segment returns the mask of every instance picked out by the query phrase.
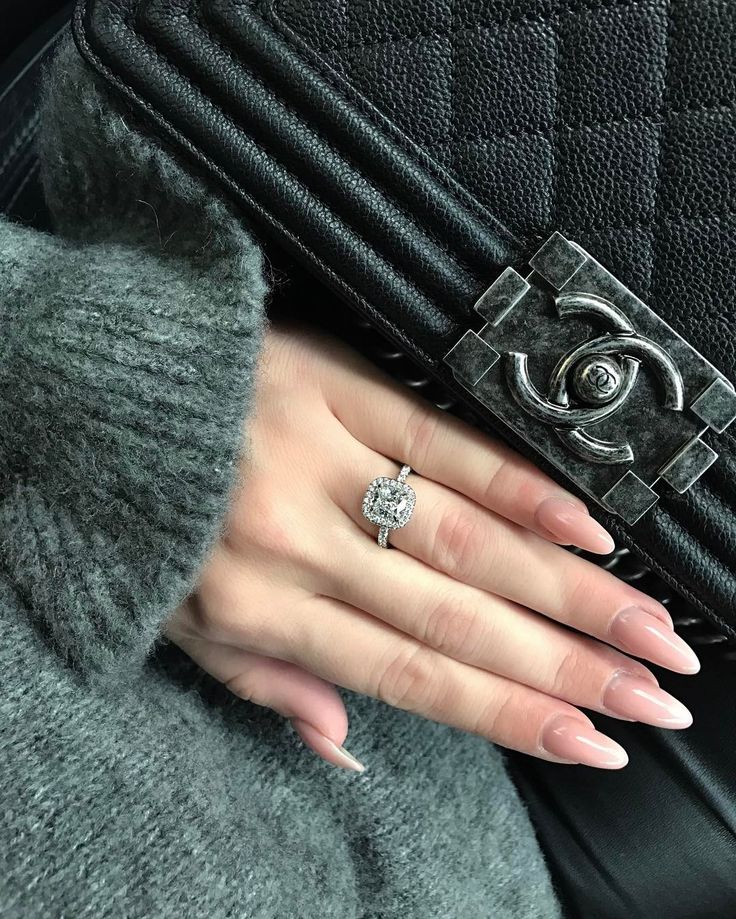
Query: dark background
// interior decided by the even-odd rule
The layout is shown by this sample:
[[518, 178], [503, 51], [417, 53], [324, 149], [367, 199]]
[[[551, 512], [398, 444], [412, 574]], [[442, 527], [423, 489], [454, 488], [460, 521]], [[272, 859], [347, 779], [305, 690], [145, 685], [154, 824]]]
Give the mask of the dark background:
[[2, 26], [0, 30], [0, 66], [9, 56], [31, 33], [37, 27], [39, 22], [43, 22], [68, 5], [64, 0], [0, 0], [0, 22]]

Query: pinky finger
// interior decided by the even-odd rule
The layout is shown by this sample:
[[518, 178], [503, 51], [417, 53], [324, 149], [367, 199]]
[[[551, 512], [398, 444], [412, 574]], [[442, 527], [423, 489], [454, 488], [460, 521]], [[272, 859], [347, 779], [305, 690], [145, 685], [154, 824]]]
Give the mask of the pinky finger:
[[290, 720], [294, 729], [308, 748], [330, 764], [362, 773], [366, 768], [342, 746], [348, 731], [347, 714], [342, 700], [334, 685], [290, 662], [202, 639], [178, 639], [179, 646], [201, 667], [239, 697], [255, 704], [270, 708]]
[[310, 614], [299, 618], [301, 625], [296, 642], [290, 630], [292, 646], [278, 652], [284, 657], [296, 651], [295, 663], [337, 685], [374, 697], [392, 706], [478, 735], [503, 746], [557, 763], [576, 763], [606, 769], [619, 769], [629, 761], [624, 748], [596, 729], [590, 719], [574, 706], [524, 684], [449, 657], [366, 612], [334, 598], [323, 596], [304, 601], [312, 607]]

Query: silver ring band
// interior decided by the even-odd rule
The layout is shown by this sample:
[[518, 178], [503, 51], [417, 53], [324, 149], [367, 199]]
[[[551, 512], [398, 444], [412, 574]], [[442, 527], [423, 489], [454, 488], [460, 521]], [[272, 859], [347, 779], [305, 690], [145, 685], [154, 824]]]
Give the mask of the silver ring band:
[[363, 516], [370, 522], [379, 526], [377, 539], [378, 545], [385, 549], [389, 547], [389, 535], [391, 530], [403, 527], [410, 519], [416, 503], [416, 493], [405, 481], [411, 470], [410, 465], [404, 464], [395, 480], [384, 476], [373, 480], [368, 487], [363, 498], [362, 509]]

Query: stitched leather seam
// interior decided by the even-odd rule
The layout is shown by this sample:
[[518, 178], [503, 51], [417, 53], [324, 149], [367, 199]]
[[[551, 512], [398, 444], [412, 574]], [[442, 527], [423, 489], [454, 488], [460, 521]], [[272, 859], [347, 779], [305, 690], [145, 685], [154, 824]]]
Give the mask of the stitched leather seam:
[[[367, 116], [365, 99], [347, 80], [330, 68], [328, 63], [296, 32], [280, 18], [277, 8], [281, 0], [260, 0], [260, 7], [277, 25], [285, 40], [298, 50], [300, 45], [309, 51], [314, 62], [325, 80], [335, 89], [339, 92], [343, 92], [359, 105], [363, 114]], [[650, 246], [654, 246], [654, 238], [655, 234], [653, 228], [644, 224], [632, 224], [631, 229], [640, 229], [648, 233], [650, 237]], [[468, 192], [471, 200], [480, 212], [493, 219], [492, 215]], [[727, 441], [732, 441], [736, 446], [736, 436], [729, 431], [725, 431], [721, 436]], [[441, 176], [434, 176], [445, 182], [448, 174], [443, 172]], [[663, 65], [663, 82], [666, 77], [667, 61]], [[601, 229], [611, 232], [613, 228], [602, 226]], [[672, 17], [668, 14], [667, 18], [668, 28]], [[662, 148], [658, 138], [658, 151]], [[370, 116], [375, 121], [375, 111]], [[390, 120], [386, 119], [387, 124], [391, 125]], [[435, 166], [434, 162], [430, 157], [430, 162]], [[399, 138], [403, 139], [403, 135], [399, 134]]]
[[[658, 111], [652, 111], [629, 117], [612, 118], [576, 124], [563, 123], [558, 125], [557, 129], [570, 134], [581, 132], [595, 134], [603, 133], [601, 129], [623, 127], [640, 127], [648, 123], [659, 125], [664, 123]], [[513, 131], [502, 131], [473, 134], [460, 137], [461, 142], [465, 145], [483, 144], [496, 140], [500, 141], [533, 138], [550, 141], [553, 130], [552, 126], [548, 130], [524, 129]], [[714, 121], [733, 112], [736, 106], [718, 103], [707, 106], [675, 109], [668, 109], [668, 115], [686, 116], [703, 114]], [[444, 148], [451, 142], [440, 139], [434, 143]]]
[[[454, 43], [450, 42], [449, 49], [449, 63], [450, 67], [449, 80], [449, 128], [450, 154], [453, 158], [453, 166], [456, 147], [456, 136], [457, 132], [456, 119], [454, 116], [455, 108], [455, 82], [457, 63]], [[450, 5], [450, 24], [451, 30], [454, 26], [455, 3], [451, 0]], [[277, 0], [272, 0], [271, 8], [275, 10], [277, 4]]]
[[[310, 251], [284, 224], [272, 215], [249, 195], [208, 157], [193, 144], [122, 79], [112, 72], [92, 49], [86, 37], [83, 20], [86, 10], [87, 0], [83, 0], [76, 8], [74, 20], [75, 35], [85, 54], [101, 73], [133, 100], [185, 148], [208, 166], [226, 186], [233, 188], [250, 207], [284, 235], [307, 259], [317, 264], [334, 285], [346, 292], [383, 327], [389, 327], [396, 338], [405, 343], [409, 351], [420, 355], [430, 367], [437, 362], [407, 338], [393, 323], [377, 311], [318, 256]], [[636, 544], [632, 537], [619, 524], [614, 524], [614, 529], [625, 544], [629, 545], [653, 570], [665, 579], [676, 584], [679, 592], [700, 611], [708, 615], [730, 634], [736, 634], [712, 608], [701, 600], [685, 585], [681, 584], [672, 572], [665, 568], [644, 548]], [[669, 519], [674, 526], [684, 531], [683, 527], [661, 507], [658, 512]], [[704, 546], [704, 553], [713, 556]]]
[[[274, 20], [285, 39], [298, 49], [301, 46], [311, 53], [311, 57], [325, 79], [335, 88], [342, 91], [358, 105], [366, 115], [365, 98], [354, 88], [350, 82], [332, 70], [327, 62], [299, 35], [279, 17], [277, 10], [279, 0], [260, 0], [260, 7]], [[654, 245], [655, 232], [653, 227], [640, 223], [631, 227], [647, 232], [650, 237], [650, 246]], [[471, 193], [467, 192], [478, 210], [492, 217], [488, 211], [473, 197]], [[736, 436], [727, 431], [721, 436], [727, 441], [732, 441], [736, 446]], [[617, 229], [603, 225], [599, 228], [612, 233]], [[676, 222], [678, 218], [662, 217], [665, 222]], [[668, 16], [668, 27], [672, 17]], [[598, 229], [594, 224], [591, 229]], [[443, 173], [443, 177], [447, 177], [447, 173]], [[437, 164], [430, 158], [431, 163]], [[336, 85], [339, 79], [340, 85]]]
[[[283, 22], [278, 12], [279, 0], [261, 0], [261, 8], [266, 10], [270, 17], [277, 22], [284, 37], [293, 45], [294, 41], [292, 37], [296, 34], [293, 29]], [[329, 65], [320, 55], [315, 53], [315, 49], [310, 46], [300, 35], [299, 38], [304, 47], [310, 48], [317, 62], [321, 63], [320, 71], [326, 80], [334, 86], [336, 81], [332, 76], [333, 71], [326, 71]], [[703, 543], [682, 525], [676, 522], [676, 520], [671, 514], [660, 507], [658, 512], [663, 515], [666, 515], [673, 525], [678, 526], [682, 532], [687, 532], [693, 538], [703, 546], [704, 552], [717, 559]], [[350, 94], [353, 99], [362, 102], [363, 97], [347, 80], [340, 78], [352, 91]], [[663, 83], [662, 98], [660, 104], [660, 122], [661, 120], [661, 106], [664, 101], [664, 84], [666, 80], [667, 66], [666, 58], [663, 63]], [[650, 241], [650, 246], [654, 247], [655, 235], [653, 228], [642, 226], [641, 229], [649, 231]], [[710, 492], [710, 489], [702, 479], [698, 486], [702, 488], [704, 493]], [[668, 7], [667, 24], [668, 30], [671, 22], [671, 17]], [[692, 593], [688, 591], [689, 595], [688, 599], [695, 603], [696, 598]], [[715, 611], [711, 611], [721, 624], [725, 624], [715, 613]], [[637, 6], [637, 1], [627, 3], [624, 5]], [[559, 35], [555, 32], [556, 41], [555, 46], [559, 43]], [[658, 138], [658, 152], [661, 151], [661, 142]], [[730, 432], [724, 432], [730, 441], [731, 438]], [[555, 73], [559, 74], [559, 68], [555, 68]], [[711, 608], [701, 605], [703, 610]], [[679, 585], [679, 581], [675, 578], [675, 582]], [[559, 98], [559, 93], [556, 97], [556, 102]], [[557, 22], [559, 17], [554, 17]], [[636, 545], [632, 539], [632, 545]], [[553, 157], [554, 155], [554, 144], [553, 147]], [[620, 532], [625, 532], [619, 528]], [[685, 590], [680, 590], [684, 594]], [[661, 566], [657, 566], [662, 570]], [[732, 633], [736, 636], [736, 632]]]
[[[408, 286], [419, 292], [431, 302], [436, 303], [436, 299], [417, 285], [415, 279], [404, 269], [393, 263], [389, 255], [381, 252], [373, 242], [366, 238], [362, 231], [351, 225], [317, 194], [315, 190], [309, 187], [274, 155], [273, 158], [298, 186], [317, 200], [359, 240], [367, 249], [371, 249], [381, 260], [385, 261]], [[238, 132], [246, 133], [231, 114], [209, 97], [205, 89], [175, 62], [161, 52], [150, 39], [138, 29], [133, 29], [136, 35], [158, 58], [170, 66], [188, 84], [199, 91]], [[193, 25], [201, 30], [223, 54], [231, 56], [231, 52], [211, 33], [205, 24], [194, 20], [192, 12], [199, 0], [190, 0], [188, 10]], [[468, 315], [458, 310], [457, 314], [449, 314], [440, 309], [440, 313], [450, 322], [460, 326], [468, 321]], [[346, 160], [369, 186], [376, 188], [356, 164], [340, 151], [335, 151]], [[385, 191], [375, 188], [381, 193], [385, 195], [410, 222], [414, 222], [399, 202]], [[282, 98], [283, 106], [301, 121], [301, 115]], [[266, 90], [271, 91], [256, 73], [251, 72], [250, 76]], [[270, 149], [260, 142], [256, 145], [268, 155]], [[477, 277], [477, 273], [468, 266], [465, 267], [471, 277]], [[436, 246], [440, 246], [439, 240], [429, 237]]]
[[[649, 237], [650, 264], [649, 268], [648, 291], [649, 295], [658, 271], [658, 260], [656, 254], [657, 232], [656, 224], [659, 216], [660, 194], [664, 169], [664, 160], [662, 138], [663, 123], [656, 134], [656, 168], [653, 186], [652, 209], [653, 224], [648, 233]], [[661, 122], [664, 112], [664, 108], [667, 91], [667, 78], [671, 39], [670, 34], [672, 21], [671, 14], [672, 5], [671, 0], [667, 0], [664, 12], [666, 21], [664, 54], [662, 59], [660, 96], [657, 110]]]
[[[635, 125], [648, 122], [663, 124], [661, 108], [657, 111], [630, 118], [612, 119], [576, 125], [563, 124], [555, 129], [574, 132], [578, 130], [594, 133], [597, 128], [605, 128], [611, 126]], [[549, 131], [535, 131], [501, 132], [484, 135], [470, 135], [461, 139], [464, 144], [482, 143], [492, 139], [502, 140], [529, 137], [538, 137], [549, 142], [554, 149], [554, 127]], [[713, 105], [668, 110], [668, 115], [682, 115], [706, 113], [715, 119], [734, 110], [736, 106], [718, 103]], [[260, 5], [278, 22], [285, 37], [289, 40], [293, 31], [280, 17], [278, 8], [282, 0], [261, 0]], [[613, 231], [630, 228], [647, 231], [651, 228], [646, 224], [640, 222], [624, 225], [620, 227], [603, 224], [587, 224], [587, 228]], [[661, 215], [660, 219], [670, 222], [676, 221], [681, 217], [689, 221], [706, 218], [718, 220], [718, 215], [677, 215], [673, 216]], [[362, 97], [346, 79], [345, 84], [353, 90], [352, 98], [358, 100]], [[452, 139], [444, 144], [441, 140], [437, 143], [445, 148], [457, 139], [453, 135]], [[730, 216], [731, 211], [721, 211], [721, 216]], [[323, 70], [322, 75], [329, 81], [330, 75]], [[320, 50], [308, 45], [304, 39], [304, 44], [313, 51]], [[556, 35], [555, 49], [559, 43], [559, 36]], [[623, 5], [637, 5], [637, 0]], [[555, 73], [559, 73], [559, 66], [555, 67]], [[668, 23], [673, 18], [668, 14]], [[555, 115], [555, 126], [559, 119]], [[593, 6], [591, 10], [602, 8]], [[325, 60], [321, 62], [329, 66]], [[556, 112], [560, 108], [556, 105]], [[475, 202], [482, 208], [479, 202]]]
[[560, 83], [559, 77], [562, 54], [560, 30], [556, 19], [552, 30], [553, 38], [554, 68], [554, 93], [552, 123], [550, 133], [550, 142], [549, 146], [551, 157], [551, 162], [550, 166], [551, 172], [549, 189], [550, 201], [550, 217], [557, 213], [557, 197], [559, 181], [560, 137], [560, 114], [561, 110]]
[[[662, 176], [664, 169], [664, 158], [662, 152], [662, 131], [657, 135], [657, 169], [652, 206], [653, 214], [653, 222], [649, 232], [652, 263], [649, 278], [649, 286], [650, 290], [659, 270], [657, 255], [661, 227], [659, 226], [662, 216], [660, 209], [660, 191], [662, 184]], [[660, 121], [664, 121], [663, 117], [667, 91], [671, 41], [670, 34], [673, 20], [672, 11], [672, 0], [668, 0], [665, 8], [666, 28], [666, 38], [664, 54], [662, 64], [662, 85], [658, 110]], [[730, 442], [736, 444], [736, 439], [731, 432], [725, 432], [724, 442]], [[707, 490], [705, 483], [701, 482], [702, 487]]]
[[[717, 224], [736, 217], [736, 209], [725, 208], [717, 214], [706, 213], [702, 214], [683, 214], [674, 216], [660, 215], [659, 222], [684, 227], [711, 222]], [[637, 230], [647, 232], [653, 229], [653, 224], [633, 221], [631, 223], [619, 224], [608, 224], [592, 222], [576, 224], [576, 230], [585, 231], [613, 233], [632, 231]]]
[[490, 211], [479, 202], [475, 196], [433, 158], [416, 146], [396, 125], [374, 106], [347, 80], [340, 74], [296, 32], [279, 18], [278, 14], [272, 11], [273, 0], [261, 0], [260, 8], [267, 11], [268, 21], [261, 11], [263, 22], [275, 30], [299, 54], [308, 53], [311, 64], [334, 91], [349, 99], [361, 113], [364, 118], [387, 135], [413, 160], [427, 173], [451, 193], [477, 218], [503, 236], [512, 247], [518, 249], [523, 247], [523, 242]]
[[[599, 126], [634, 124], [643, 121], [652, 121], [660, 124], [662, 120], [660, 111], [659, 119], [656, 112], [636, 118], [595, 122], [577, 126], [562, 125], [563, 130], [579, 130], [593, 131]], [[294, 44], [292, 37], [294, 30], [282, 21], [278, 9], [283, 0], [260, 0], [260, 7], [265, 10], [270, 17], [277, 21], [284, 36]], [[714, 117], [732, 111], [736, 106], [714, 104], [710, 106], [667, 110], [670, 114], [679, 115], [694, 114], [702, 112], [713, 113]], [[700, 214], [691, 215], [660, 215], [660, 220], [673, 224], [681, 220], [687, 222], [709, 219], [717, 222], [720, 215]], [[612, 226], [604, 224], [589, 224], [585, 226], [595, 231], [599, 229], [611, 232], [629, 229], [638, 229], [646, 232], [652, 230], [651, 226], [641, 222], [619, 226]], [[488, 135], [502, 139], [529, 136], [537, 136], [552, 143], [552, 132], [520, 131]], [[359, 102], [362, 98], [349, 81], [345, 80], [345, 85], [352, 90], [351, 97]], [[608, 8], [607, 6], [593, 6], [586, 7], [591, 11]], [[466, 142], [471, 143], [475, 140], [482, 142], [482, 137], [469, 137]], [[316, 49], [299, 36], [305, 46], [314, 52]], [[629, 1], [622, 5], [636, 6], [640, 0]], [[732, 215], [732, 211], [721, 211], [720, 217]], [[329, 82], [331, 75], [322, 70], [323, 75]], [[328, 67], [327, 62], [320, 58], [321, 62]], [[668, 24], [672, 17], [668, 15]]]
[[[596, 4], [584, 3], [576, 7], [571, 5], [548, 16], [541, 14], [521, 13], [515, 16], [501, 17], [485, 16], [482, 22], [463, 24], [459, 26], [452, 26], [445, 32], [419, 31], [405, 34], [397, 32], [391, 33], [381, 39], [365, 43], [359, 42], [340, 45], [340, 51], [369, 49], [400, 41], [412, 41], [425, 38], [440, 38], [446, 35], [454, 35], [465, 32], [497, 30], [499, 26], [510, 26], [527, 22], [531, 24], [549, 24], [553, 19], [558, 20], [565, 15], [583, 15], [590, 12], [641, 7], [641, 0], [608, 0], [608, 2]], [[283, 18], [278, 8], [282, 5], [282, 0], [261, 0], [261, 7], [270, 8], [273, 16], [284, 22]], [[327, 45], [318, 45], [313, 48], [321, 52], [330, 50]]]
[[[333, 153], [351, 167], [359, 178], [373, 191], [387, 200], [405, 220], [408, 226], [423, 236], [458, 268], [465, 271], [473, 278], [477, 277], [478, 269], [448, 249], [437, 234], [420, 224], [404, 203], [364, 172], [364, 168], [348, 151], [323, 138]], [[416, 286], [416, 281], [406, 272], [391, 261], [390, 257], [380, 251], [375, 243], [367, 239], [359, 229], [350, 225], [345, 217], [340, 216], [332, 206], [320, 198], [321, 203], [344, 222], [366, 246], [372, 249], [389, 262], [399, 274]], [[238, 63], [226, 38], [215, 33], [213, 25], [199, 18], [196, 24], [206, 37], [237, 67]], [[173, 66], [190, 83], [199, 88], [197, 81], [155, 47], [151, 39], [145, 38], [146, 43]], [[287, 99], [278, 96], [279, 101], [286, 111], [295, 116], [305, 128], [309, 129], [309, 125]], [[249, 71], [248, 76], [266, 92], [276, 96], [274, 89], [266, 84], [265, 80], [255, 71]], [[238, 123], [237, 114], [226, 110], [218, 103], [218, 107], [238, 130], [245, 131]], [[298, 175], [282, 166], [301, 187], [317, 197], [315, 190], [307, 187]], [[467, 321], [467, 313], [459, 312], [449, 318]], [[200, 0], [190, 0], [189, 8], [191, 13]], [[258, 142], [259, 147], [268, 153], [269, 148], [264, 142]], [[278, 152], [273, 152], [273, 159], [278, 160]]]
[[[637, 554], [657, 574], [669, 583], [674, 584], [678, 592], [698, 610], [707, 614], [731, 637], [736, 638], [736, 629], [723, 618], [714, 608], [707, 604], [685, 584], [679, 579], [675, 573], [666, 568], [646, 549], [636, 542], [634, 537], [617, 525], [615, 530], [625, 544]], [[699, 538], [679, 523], [675, 517], [668, 511], [661, 507], [658, 512], [661, 518], [665, 520], [675, 528], [697, 543], [706, 558], [713, 560], [721, 567], [727, 567], [709, 549], [700, 542]]]
[[[271, 226], [276, 228], [307, 260], [317, 264], [326, 277], [339, 289], [347, 293], [352, 300], [360, 305], [381, 327], [385, 328], [412, 353], [419, 356], [429, 367], [437, 363], [423, 348], [415, 343], [392, 321], [381, 313], [330, 267], [321, 257], [314, 253], [284, 224], [249, 194], [208, 156], [172, 125], [170, 121], [145, 100], [124, 80], [114, 73], [100, 58], [87, 41], [83, 20], [87, 10], [87, 0], [82, 0], [75, 9], [74, 24], [75, 36], [86, 56], [107, 79], [132, 99], [157, 123], [161, 125], [187, 150], [208, 167], [226, 186], [230, 188]], [[135, 32], [147, 47], [151, 47], [144, 37]], [[151, 48], [157, 56], [161, 57], [157, 49]], [[128, 22], [131, 31], [135, 31]]]

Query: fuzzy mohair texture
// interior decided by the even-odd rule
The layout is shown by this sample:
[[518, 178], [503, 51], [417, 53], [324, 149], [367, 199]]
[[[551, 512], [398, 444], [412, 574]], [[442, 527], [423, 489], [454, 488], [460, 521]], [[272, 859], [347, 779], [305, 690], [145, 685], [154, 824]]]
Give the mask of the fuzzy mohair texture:
[[399, 919], [545, 919], [559, 915], [557, 901], [528, 816], [504, 769], [502, 753], [486, 741], [342, 689], [351, 724], [348, 746], [369, 767], [362, 775], [333, 768], [305, 748], [289, 724], [270, 710], [236, 699], [160, 636], [163, 622], [191, 590], [224, 521], [241, 450], [247, 450], [247, 420], [264, 328], [267, 287], [260, 249], [245, 224], [209, 185], [149, 135], [125, 104], [109, 94], [66, 39], [47, 77], [40, 146], [45, 189], [56, 227], [52, 236], [0, 220], [0, 914], [5, 917], [273, 919]]

